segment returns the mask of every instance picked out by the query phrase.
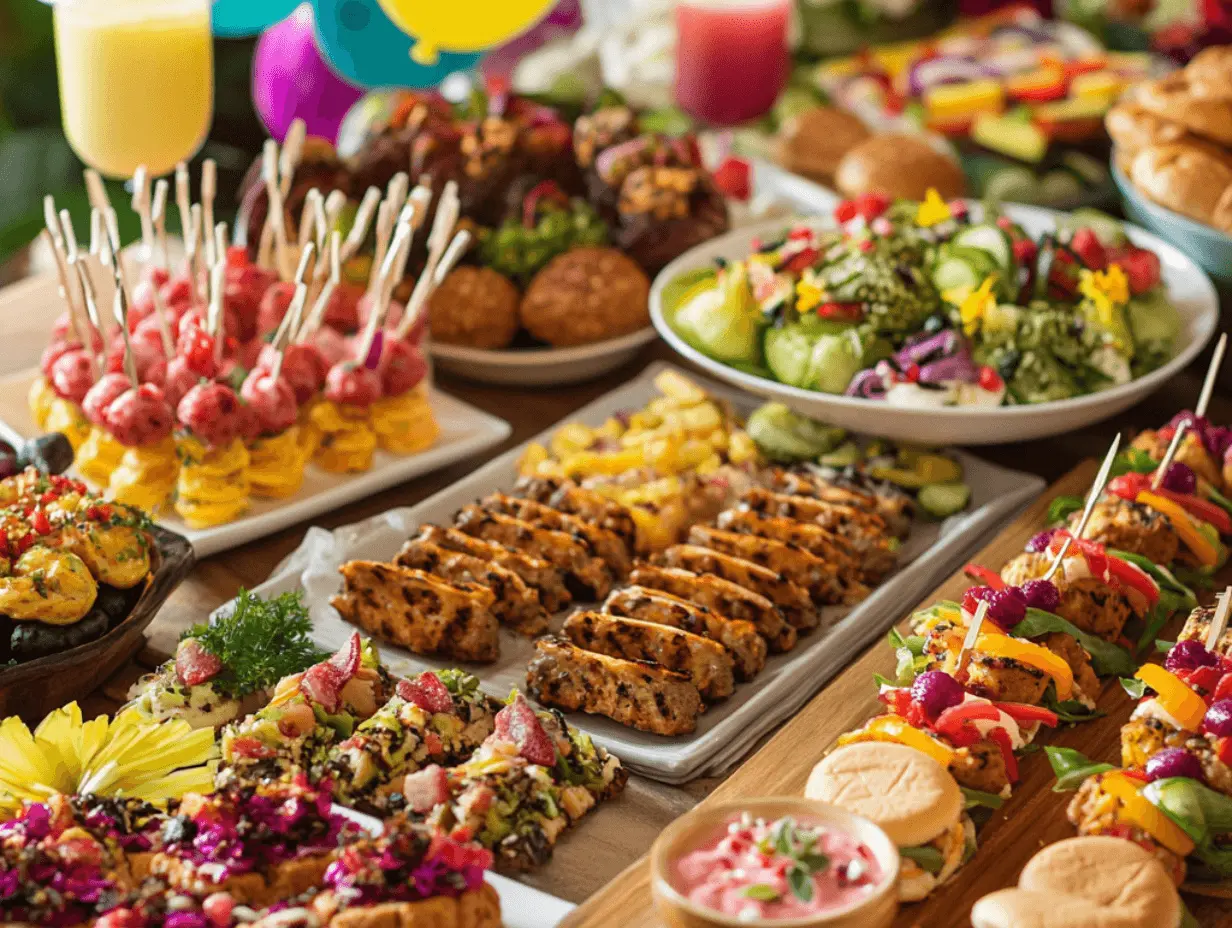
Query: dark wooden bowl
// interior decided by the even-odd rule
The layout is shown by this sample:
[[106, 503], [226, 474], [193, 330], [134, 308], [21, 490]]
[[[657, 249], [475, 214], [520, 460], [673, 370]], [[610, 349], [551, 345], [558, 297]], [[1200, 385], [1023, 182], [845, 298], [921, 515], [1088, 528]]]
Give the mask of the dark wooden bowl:
[[189, 573], [196, 560], [190, 541], [181, 536], [156, 526], [151, 529], [154, 545], [150, 576], [143, 591], [125, 619], [98, 639], [61, 652], [0, 669], [0, 717], [18, 715], [28, 723], [36, 723], [50, 711], [88, 695], [119, 669], [141, 648], [145, 630], [170, 595]]

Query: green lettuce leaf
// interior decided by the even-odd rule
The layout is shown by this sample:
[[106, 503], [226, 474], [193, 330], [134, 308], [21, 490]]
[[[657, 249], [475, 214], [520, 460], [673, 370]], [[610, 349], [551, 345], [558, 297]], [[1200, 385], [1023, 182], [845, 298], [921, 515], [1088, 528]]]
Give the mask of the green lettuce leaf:
[[1010, 631], [1016, 637], [1031, 639], [1058, 632], [1073, 636], [1090, 655], [1093, 668], [1098, 675], [1104, 676], [1133, 674], [1137, 666], [1131, 655], [1123, 648], [1081, 630], [1060, 616], [1034, 608], [1028, 608], [1026, 617]]
[[1115, 764], [1094, 762], [1075, 749], [1047, 745], [1044, 749], [1057, 779], [1053, 787], [1053, 792], [1064, 792], [1076, 790], [1088, 777], [1118, 769]]

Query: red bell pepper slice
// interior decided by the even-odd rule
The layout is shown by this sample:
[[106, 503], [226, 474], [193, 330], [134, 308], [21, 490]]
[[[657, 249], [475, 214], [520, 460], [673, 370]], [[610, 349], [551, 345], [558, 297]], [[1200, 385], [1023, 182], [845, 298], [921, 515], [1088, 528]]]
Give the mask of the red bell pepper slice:
[[1150, 489], [1151, 479], [1149, 475], [1140, 473], [1129, 473], [1115, 477], [1107, 483], [1107, 491], [1111, 494], [1126, 500], [1134, 501], [1139, 492]]
[[[1081, 553], [1092, 576], [1115, 588], [1126, 588], [1143, 596], [1153, 606], [1159, 599], [1159, 589], [1149, 575], [1135, 565], [1109, 555], [1103, 545], [1089, 540], [1074, 539], [1070, 548]], [[1067, 538], [1073, 538], [1067, 530], [1059, 530], [1054, 534], [1049, 546], [1049, 552], [1055, 556], [1060, 550]]]
[[1176, 503], [1184, 509], [1191, 515], [1214, 526], [1221, 535], [1227, 535], [1232, 534], [1232, 516], [1224, 509], [1209, 501], [1192, 494], [1184, 494], [1164, 489], [1151, 491]]
[[942, 736], [953, 748], [958, 749], [970, 747], [980, 741], [983, 736], [973, 727], [968, 725], [943, 734]]
[[1232, 766], [1232, 737], [1225, 736], [1219, 739], [1216, 743], [1216, 750], [1218, 759], [1226, 765]]
[[[1208, 694], [1213, 693], [1221, 681], [1223, 673], [1218, 667], [1204, 666], [1177, 672], [1177, 676], [1193, 690]], [[1209, 694], [1206, 699], [1210, 701]]]
[[911, 702], [910, 691], [903, 688], [887, 690], [879, 694], [878, 699], [889, 708], [892, 713], [905, 717]]
[[933, 726], [936, 731], [944, 734], [948, 734], [963, 727], [968, 723], [976, 720], [997, 721], [1001, 718], [996, 706], [991, 703], [976, 701], [972, 701], [948, 708], [939, 715]]
[[995, 703], [995, 707], [1021, 724], [1030, 724], [1039, 723], [1049, 727], [1055, 727], [1059, 720], [1055, 713], [1045, 708], [1022, 703]]
[[1211, 701], [1214, 702], [1227, 698], [1232, 698], [1232, 672], [1225, 672], [1214, 690]]
[[968, 577], [995, 590], [1005, 589], [1007, 584], [995, 571], [974, 563], [969, 563], [963, 567], [963, 571]]
[[1011, 740], [1008, 733], [1004, 728], [999, 727], [989, 730], [988, 735], [989, 739], [996, 743], [1000, 749], [1006, 769], [1007, 777], [1010, 783], [1016, 783], [1019, 778], [1018, 762], [1013, 750]]

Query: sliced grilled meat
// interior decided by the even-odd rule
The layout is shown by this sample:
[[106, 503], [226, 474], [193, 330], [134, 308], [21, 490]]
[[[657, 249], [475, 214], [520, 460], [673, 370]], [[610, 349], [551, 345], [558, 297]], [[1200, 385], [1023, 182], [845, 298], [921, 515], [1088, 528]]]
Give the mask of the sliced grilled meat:
[[741, 508], [775, 517], [780, 517], [818, 525], [846, 539], [858, 554], [863, 571], [874, 580], [881, 579], [894, 568], [896, 544], [891, 544], [888, 530], [881, 516], [853, 506], [805, 496], [783, 494], [760, 488], [750, 488], [739, 497]]
[[662, 735], [680, 735], [692, 732], [704, 707], [700, 694], [687, 677], [650, 663], [625, 660], [583, 650], [560, 638], [549, 636], [536, 642], [536, 655], [528, 665], [527, 684], [529, 695], [544, 705], [568, 711], [578, 711], [605, 716], [630, 727]]
[[[656, 561], [666, 566], [680, 568], [697, 573], [710, 573], [764, 596], [777, 606], [791, 625], [801, 631], [811, 630], [820, 623], [820, 613], [813, 603], [807, 590], [776, 572], [746, 559], [703, 547], [705, 541], [695, 544], [684, 544], [672, 546], [662, 553]], [[708, 530], [700, 530], [696, 537], [703, 540]]]
[[637, 534], [635, 521], [627, 508], [592, 490], [584, 488], [572, 481], [562, 477], [535, 476], [521, 479], [516, 486], [516, 491], [530, 499], [546, 504], [563, 512], [575, 515], [614, 534], [621, 539], [629, 553], [633, 554], [637, 548]]
[[786, 622], [782, 614], [774, 604], [762, 596], [712, 574], [698, 574], [679, 569], [640, 563], [633, 571], [630, 579], [633, 584], [658, 589], [709, 608], [726, 616], [751, 622], [767, 643], [771, 652], [784, 652], [794, 647], [797, 640], [796, 630]]
[[[1157, 564], [1170, 565], [1177, 559], [1180, 543], [1169, 518], [1147, 505], [1106, 494], [1093, 508], [1084, 537], [1100, 542], [1109, 548], [1138, 554]], [[1075, 514], [1069, 521], [1070, 531], [1075, 528], [1081, 516]]]
[[695, 526], [690, 530], [689, 541], [693, 544], [748, 561], [770, 570], [806, 591], [812, 602], [819, 605], [840, 604], [846, 601], [845, 592], [839, 583], [837, 568], [801, 548], [781, 542], [752, 535], [720, 530], [709, 526]]
[[593, 600], [604, 598], [611, 589], [614, 581], [610, 570], [602, 560], [591, 555], [583, 543], [568, 533], [542, 527], [504, 514], [489, 512], [476, 505], [463, 507], [456, 517], [456, 526], [465, 533], [510, 547], [547, 562], [563, 573], [566, 588], [578, 599]]
[[498, 543], [474, 537], [454, 528], [428, 525], [422, 528], [420, 535], [408, 542], [408, 546], [423, 542], [437, 545], [447, 550], [467, 554], [504, 567], [516, 574], [529, 586], [535, 589], [544, 608], [551, 615], [570, 605], [572, 597], [565, 586], [563, 574], [546, 561]]
[[406, 544], [394, 561], [399, 565], [424, 571], [450, 582], [474, 583], [489, 589], [495, 597], [491, 610], [500, 623], [524, 635], [536, 636], [546, 631], [548, 626], [548, 616], [539, 598], [538, 592], [511, 570], [495, 562], [459, 552], [449, 550], [431, 542], [412, 540]]
[[629, 586], [612, 592], [603, 604], [602, 611], [615, 616], [621, 616], [679, 629], [703, 636], [724, 646], [733, 658], [736, 680], [749, 681], [764, 668], [767, 650], [766, 643], [752, 623], [742, 620], [730, 619], [709, 608], [692, 603], [666, 592], [639, 586]]
[[619, 579], [627, 576], [631, 565], [630, 553], [617, 535], [576, 515], [569, 514], [534, 500], [511, 496], [499, 492], [491, 494], [480, 501], [481, 508], [493, 513], [502, 513], [542, 527], [570, 534], [585, 545], [590, 555], [599, 558], [605, 562], [615, 577]]
[[352, 561], [339, 568], [345, 580], [343, 590], [330, 601], [343, 618], [381, 639], [407, 648], [417, 654], [441, 656], [464, 661], [491, 662], [499, 657], [498, 623], [491, 610], [495, 598], [490, 591], [472, 583], [448, 583], [422, 571], [381, 562]]
[[862, 566], [850, 543], [818, 525], [778, 517], [766, 516], [749, 510], [729, 509], [719, 514], [716, 524], [720, 529], [774, 540], [802, 549], [835, 567], [837, 581], [842, 592], [844, 602], [853, 603], [867, 597], [869, 591], [863, 580], [869, 576]]
[[773, 490], [787, 494], [804, 496], [855, 507], [880, 516], [895, 537], [905, 538], [909, 532], [915, 504], [909, 495], [891, 486], [872, 482], [856, 471], [834, 472], [833, 478], [809, 471], [773, 468], [762, 475], [762, 482]]
[[731, 695], [733, 688], [733, 659], [723, 646], [699, 635], [653, 623], [589, 611], [579, 611], [570, 616], [564, 625], [563, 632], [574, 644], [586, 650], [628, 660], [653, 662], [669, 670], [686, 675], [707, 701], [715, 701]]

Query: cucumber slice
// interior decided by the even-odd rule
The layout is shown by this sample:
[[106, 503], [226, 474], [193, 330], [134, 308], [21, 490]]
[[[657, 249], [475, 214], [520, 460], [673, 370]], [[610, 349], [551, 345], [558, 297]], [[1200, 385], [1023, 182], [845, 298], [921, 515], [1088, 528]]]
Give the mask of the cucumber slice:
[[951, 291], [975, 290], [982, 282], [983, 278], [977, 270], [971, 263], [956, 257], [949, 257], [941, 260], [934, 269], [932, 275], [932, 281], [938, 292], [944, 296]]
[[1091, 208], [1081, 208], [1074, 211], [1070, 216], [1067, 226], [1074, 230], [1085, 227], [1092, 229], [1101, 243], [1106, 247], [1112, 247], [1123, 245], [1127, 240], [1122, 223], [1113, 217], [1102, 211]]
[[1034, 173], [1026, 167], [1012, 166], [1005, 166], [990, 176], [984, 185], [983, 199], [997, 203], [1013, 202], [1026, 203], [1036, 202], [1038, 196], [1038, 182]]
[[823, 454], [818, 458], [818, 464], [840, 470], [858, 464], [862, 457], [859, 445], [853, 441], [848, 441], [829, 453]]
[[954, 237], [953, 245], [964, 248], [978, 249], [990, 255], [998, 267], [1003, 270], [1009, 270], [1013, 264], [1013, 255], [1012, 244], [1007, 234], [996, 225], [976, 225], [963, 230]]
[[927, 513], [937, 519], [944, 519], [965, 509], [970, 502], [971, 490], [967, 484], [960, 482], [947, 482], [928, 485], [920, 489], [917, 498], [918, 505]]
[[797, 326], [785, 326], [766, 330], [764, 337], [764, 355], [766, 364], [776, 379], [785, 384], [798, 387], [805, 387], [809, 378], [809, 370], [811, 355], [817, 336], [807, 333]]

